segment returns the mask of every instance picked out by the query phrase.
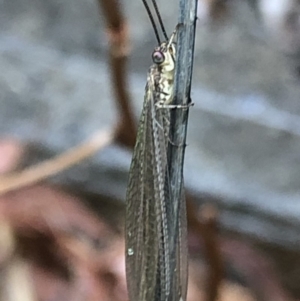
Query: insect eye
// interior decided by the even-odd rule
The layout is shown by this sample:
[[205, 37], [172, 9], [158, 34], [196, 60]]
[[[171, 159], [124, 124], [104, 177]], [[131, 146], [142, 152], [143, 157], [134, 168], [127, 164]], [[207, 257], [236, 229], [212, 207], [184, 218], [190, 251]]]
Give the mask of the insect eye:
[[160, 51], [154, 51], [152, 55], [152, 59], [155, 64], [160, 64], [164, 62], [165, 58], [164, 54]]

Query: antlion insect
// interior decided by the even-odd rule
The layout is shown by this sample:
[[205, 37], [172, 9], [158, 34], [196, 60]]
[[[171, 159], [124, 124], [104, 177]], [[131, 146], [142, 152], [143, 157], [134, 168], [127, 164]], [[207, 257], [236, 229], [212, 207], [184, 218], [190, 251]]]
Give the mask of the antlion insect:
[[185, 248], [186, 230], [186, 219], [185, 206], [181, 204], [182, 200], [173, 200], [168, 174], [167, 152], [169, 143], [170, 109], [183, 108], [172, 104], [173, 98], [174, 75], [176, 62], [176, 45], [175, 41], [179, 25], [168, 39], [156, 3], [152, 0], [153, 5], [166, 41], [161, 44], [154, 20], [147, 3], [143, 0], [145, 6], [153, 26], [159, 45], [152, 53], [153, 64], [148, 73], [144, 103], [140, 119], [136, 143], [131, 164], [126, 199], [126, 268], [128, 292], [131, 301], [181, 301], [186, 299], [187, 271], [187, 252]]

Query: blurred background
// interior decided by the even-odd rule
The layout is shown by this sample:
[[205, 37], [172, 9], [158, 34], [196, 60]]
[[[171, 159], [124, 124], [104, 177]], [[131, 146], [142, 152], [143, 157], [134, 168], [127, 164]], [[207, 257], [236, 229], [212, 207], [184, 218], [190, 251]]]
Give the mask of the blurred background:
[[[276, 275], [284, 293], [277, 293], [278, 300], [300, 299], [300, 262], [299, 258], [300, 232], [300, 85], [300, 2], [295, 0], [199, 0], [192, 95], [194, 106], [190, 111], [185, 162], [185, 185], [197, 206], [211, 205], [217, 213], [219, 236], [233, 238], [251, 245], [258, 254], [263, 254], [272, 268], [272, 277], [266, 272], [265, 281]], [[90, 0], [0, 0], [0, 132], [4, 142], [10, 141], [13, 150], [23, 151], [20, 169], [53, 157], [85, 141], [98, 130], [114, 127], [119, 115], [110, 75], [109, 46], [104, 12], [99, 2]], [[113, 143], [86, 160], [48, 179], [46, 186], [66, 188], [79, 199], [78, 206], [88, 205], [92, 213], [105, 219], [106, 223], [116, 226], [115, 232], [122, 232], [122, 213], [132, 149]], [[129, 29], [130, 48], [129, 63], [127, 70], [129, 95], [132, 101], [134, 115], [137, 120], [143, 102], [146, 73], [151, 63], [151, 54], [156, 43], [154, 34], [141, 0], [119, 2], [119, 8], [123, 13]], [[177, 6], [163, 0], [157, 0], [168, 33], [172, 32], [177, 22]], [[17, 233], [13, 240], [19, 243], [18, 222], [26, 214], [22, 210], [17, 215], [12, 208], [1, 211], [1, 215], [7, 226]], [[64, 290], [56, 289], [56, 298], [43, 291], [32, 297], [12, 297], [8, 291], [2, 300], [60, 300]], [[22, 209], [22, 190], [2, 195], [3, 202]], [[251, 287], [247, 281], [248, 274], [234, 271], [228, 267], [225, 274], [234, 282]], [[43, 229], [38, 228], [30, 215], [25, 225], [50, 236], [48, 216]], [[39, 203], [48, 188], [24, 192], [32, 202], [36, 197]], [[80, 270], [86, 282], [80, 283], [81, 290], [86, 292], [95, 288], [85, 279], [92, 279]], [[247, 261], [249, 255], [258, 266], [264, 267], [265, 261], [251, 256], [246, 251], [242, 257]], [[270, 300], [269, 295], [253, 292], [253, 300]], [[101, 293], [81, 298], [87, 300], [105, 300]], [[53, 209], [41, 206], [40, 211], [50, 215]], [[269, 283], [268, 290], [275, 292], [278, 286]], [[0, 161], [5, 162], [7, 154], [0, 152]], [[22, 246], [35, 245], [30, 239]], [[20, 200], [16, 205], [10, 198]], [[110, 299], [123, 298], [120, 292], [118, 296]], [[36, 209], [28, 209], [30, 214]]]

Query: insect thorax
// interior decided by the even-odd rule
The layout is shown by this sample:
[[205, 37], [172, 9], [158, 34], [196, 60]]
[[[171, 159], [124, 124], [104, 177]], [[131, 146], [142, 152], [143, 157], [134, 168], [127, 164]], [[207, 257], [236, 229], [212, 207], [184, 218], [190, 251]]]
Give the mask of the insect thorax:
[[175, 45], [173, 42], [168, 48], [166, 42], [163, 42], [158, 48], [153, 51], [155, 52], [159, 52], [163, 54], [164, 60], [160, 63], [155, 63], [151, 68], [149, 72], [153, 74], [155, 97], [158, 103], [163, 104], [171, 104], [173, 97], [174, 76], [175, 68]]

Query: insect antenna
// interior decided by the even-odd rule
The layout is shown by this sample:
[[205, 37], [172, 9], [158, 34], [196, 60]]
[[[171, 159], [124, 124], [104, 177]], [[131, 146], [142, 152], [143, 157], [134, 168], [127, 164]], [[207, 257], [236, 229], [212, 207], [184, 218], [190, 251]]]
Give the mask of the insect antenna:
[[[161, 44], [161, 41], [159, 35], [158, 30], [155, 23], [154, 19], [149, 7], [148, 2], [147, 4], [146, 0], [142, 0], [148, 15], [150, 20], [155, 33], [155, 35], [159, 45]], [[160, 17], [159, 18], [160, 26], [162, 21]], [[155, 8], [156, 14], [157, 12], [157, 8]], [[163, 31], [164, 36], [165, 35], [165, 31]], [[154, 0], [152, 0], [153, 3]]]
[[168, 36], [167, 36], [165, 28], [160, 14], [159, 11], [156, 1], [157, 0], [152, 0], [153, 5], [158, 19], [162, 32], [167, 42], [168, 38]]

